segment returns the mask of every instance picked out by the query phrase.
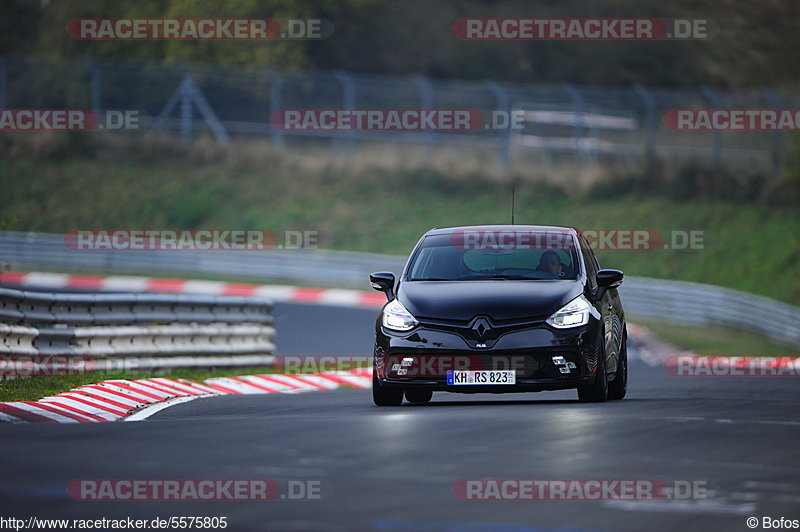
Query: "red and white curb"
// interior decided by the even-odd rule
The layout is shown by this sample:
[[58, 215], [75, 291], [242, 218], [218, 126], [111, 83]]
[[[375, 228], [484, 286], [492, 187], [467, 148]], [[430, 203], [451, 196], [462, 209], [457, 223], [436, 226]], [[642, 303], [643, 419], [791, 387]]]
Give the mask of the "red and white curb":
[[248, 284], [201, 280], [190, 280], [125, 276], [92, 276], [39, 272], [1, 272], [0, 277], [0, 285], [28, 286], [40, 288], [127, 292], [157, 292], [254, 297], [263, 297], [276, 301], [356, 307], [367, 307], [378, 308], [386, 304], [386, 296], [380, 293], [348, 289], [331, 289], [275, 285]]
[[339, 371], [311, 374], [268, 374], [210, 378], [201, 383], [185, 379], [155, 378], [136, 380], [112, 380], [86, 385], [36, 401], [0, 402], [0, 422], [25, 423], [35, 422], [68, 423], [119, 421], [136, 421], [144, 419], [167, 407], [199, 398], [224, 395], [290, 393], [299, 393], [318, 390], [329, 390], [344, 386], [359, 388], [371, 388], [371, 368], [361, 368], [348, 371]]

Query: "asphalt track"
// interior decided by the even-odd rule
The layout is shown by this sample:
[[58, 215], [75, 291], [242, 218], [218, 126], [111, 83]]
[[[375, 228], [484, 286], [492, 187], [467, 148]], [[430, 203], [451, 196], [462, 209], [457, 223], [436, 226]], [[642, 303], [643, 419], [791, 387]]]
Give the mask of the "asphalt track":
[[[61, 425], [40, 424], [20, 425], [0, 424], [1, 470], [0, 516], [55, 518], [141, 518], [200, 515], [227, 516], [230, 530], [538, 531], [547, 530], [748, 530], [747, 517], [800, 519], [800, 394], [793, 377], [674, 377], [637, 359], [633, 347], [628, 399], [600, 404], [578, 404], [574, 391], [497, 396], [436, 394], [431, 405], [374, 408], [368, 390], [340, 390], [293, 395], [230, 396], [193, 401], [164, 410], [144, 422]], [[66, 496], [65, 486], [72, 479], [184, 479], [188, 478], [306, 480], [321, 482], [321, 500], [275, 500], [267, 502], [77, 502]], [[477, 478], [548, 479], [654, 479], [670, 485], [675, 481], [698, 481], [709, 490], [704, 499], [645, 501], [461, 501], [452, 494], [457, 480]], [[275, 309], [279, 351], [284, 354], [370, 354], [375, 311], [279, 303]]]

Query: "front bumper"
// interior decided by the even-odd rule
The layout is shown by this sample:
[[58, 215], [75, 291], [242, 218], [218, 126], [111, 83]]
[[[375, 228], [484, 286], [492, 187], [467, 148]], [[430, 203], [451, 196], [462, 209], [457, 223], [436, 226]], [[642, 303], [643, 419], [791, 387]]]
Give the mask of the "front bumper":
[[[427, 389], [460, 393], [505, 393], [568, 389], [593, 382], [600, 348], [599, 321], [592, 319], [587, 325], [567, 330], [556, 330], [543, 323], [511, 331], [485, 341], [472, 339], [456, 330], [451, 331], [427, 327], [423, 324], [408, 333], [394, 333], [378, 325], [374, 357], [374, 369], [379, 386]], [[516, 383], [512, 385], [447, 385], [447, 370], [514, 370]]]

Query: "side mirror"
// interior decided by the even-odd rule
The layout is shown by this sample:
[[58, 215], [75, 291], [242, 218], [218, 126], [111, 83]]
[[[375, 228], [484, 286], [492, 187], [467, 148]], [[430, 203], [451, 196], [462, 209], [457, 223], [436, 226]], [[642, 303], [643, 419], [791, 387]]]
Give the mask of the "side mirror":
[[384, 292], [388, 300], [390, 301], [394, 299], [394, 290], [396, 281], [395, 276], [392, 272], [377, 272], [370, 275], [370, 282], [373, 289]]
[[613, 269], [602, 269], [597, 272], [596, 280], [599, 287], [608, 289], [611, 288], [617, 288], [622, 284], [624, 275], [622, 271]]

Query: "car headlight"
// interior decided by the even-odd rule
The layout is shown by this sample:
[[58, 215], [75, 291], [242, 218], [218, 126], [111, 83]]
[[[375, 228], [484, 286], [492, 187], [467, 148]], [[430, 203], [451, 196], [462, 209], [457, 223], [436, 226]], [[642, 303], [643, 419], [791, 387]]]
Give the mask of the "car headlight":
[[396, 298], [385, 306], [382, 313], [382, 322], [383, 326], [389, 329], [399, 331], [407, 331], [412, 329], [419, 323], [415, 318]]
[[553, 327], [561, 329], [581, 326], [588, 323], [592, 308], [590, 303], [586, 300], [584, 296], [578, 296], [549, 317], [546, 322]]

